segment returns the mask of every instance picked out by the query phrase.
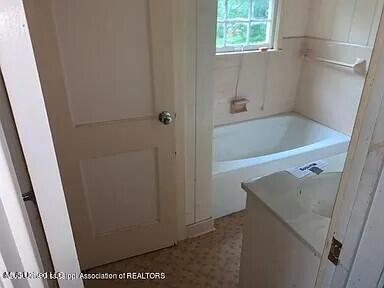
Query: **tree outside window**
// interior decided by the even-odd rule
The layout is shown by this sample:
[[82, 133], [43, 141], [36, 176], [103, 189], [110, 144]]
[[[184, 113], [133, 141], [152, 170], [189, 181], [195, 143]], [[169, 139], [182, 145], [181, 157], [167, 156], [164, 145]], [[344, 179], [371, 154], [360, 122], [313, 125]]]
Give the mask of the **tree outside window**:
[[216, 42], [217, 52], [248, 50], [264, 47], [272, 48], [273, 38], [273, 30], [275, 11], [275, 0], [218, 0], [217, 5], [217, 35]]

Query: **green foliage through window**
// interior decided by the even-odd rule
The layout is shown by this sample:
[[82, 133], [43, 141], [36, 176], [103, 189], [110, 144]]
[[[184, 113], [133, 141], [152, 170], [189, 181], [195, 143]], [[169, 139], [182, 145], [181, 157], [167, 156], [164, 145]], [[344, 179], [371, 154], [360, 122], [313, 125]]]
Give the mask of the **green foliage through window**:
[[275, 0], [217, 0], [217, 31], [216, 46], [218, 51], [223, 50], [240, 49], [244, 48], [266, 46], [271, 47], [272, 37], [274, 9], [273, 2]]

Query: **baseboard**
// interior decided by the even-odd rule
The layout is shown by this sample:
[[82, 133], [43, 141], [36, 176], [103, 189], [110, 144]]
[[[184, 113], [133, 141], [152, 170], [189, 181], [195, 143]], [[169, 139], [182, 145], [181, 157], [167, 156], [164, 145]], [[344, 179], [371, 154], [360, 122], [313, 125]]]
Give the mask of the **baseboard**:
[[197, 223], [192, 224], [187, 226], [186, 229], [187, 238], [193, 238], [211, 232], [215, 230], [214, 225], [214, 220], [212, 217], [210, 218]]

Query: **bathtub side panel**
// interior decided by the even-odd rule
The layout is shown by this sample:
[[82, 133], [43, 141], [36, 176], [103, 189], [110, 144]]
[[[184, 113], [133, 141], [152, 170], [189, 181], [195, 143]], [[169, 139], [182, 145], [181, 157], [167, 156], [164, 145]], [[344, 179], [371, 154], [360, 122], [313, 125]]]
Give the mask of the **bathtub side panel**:
[[213, 178], [213, 217], [216, 218], [222, 217], [245, 209], [246, 195], [245, 191], [241, 189], [241, 183], [243, 179], [235, 174], [228, 176], [218, 176]]

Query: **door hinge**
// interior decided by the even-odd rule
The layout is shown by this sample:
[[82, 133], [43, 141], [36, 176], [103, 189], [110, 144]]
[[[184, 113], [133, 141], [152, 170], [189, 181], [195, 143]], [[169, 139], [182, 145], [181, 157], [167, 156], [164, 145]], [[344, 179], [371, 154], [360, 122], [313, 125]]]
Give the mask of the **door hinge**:
[[22, 198], [24, 202], [30, 201], [34, 203], [36, 206], [37, 204], [36, 199], [33, 191], [32, 191], [22, 194]]
[[332, 242], [329, 253], [328, 258], [336, 267], [339, 263], [339, 259], [342, 247], [343, 246], [342, 243], [333, 237]]

